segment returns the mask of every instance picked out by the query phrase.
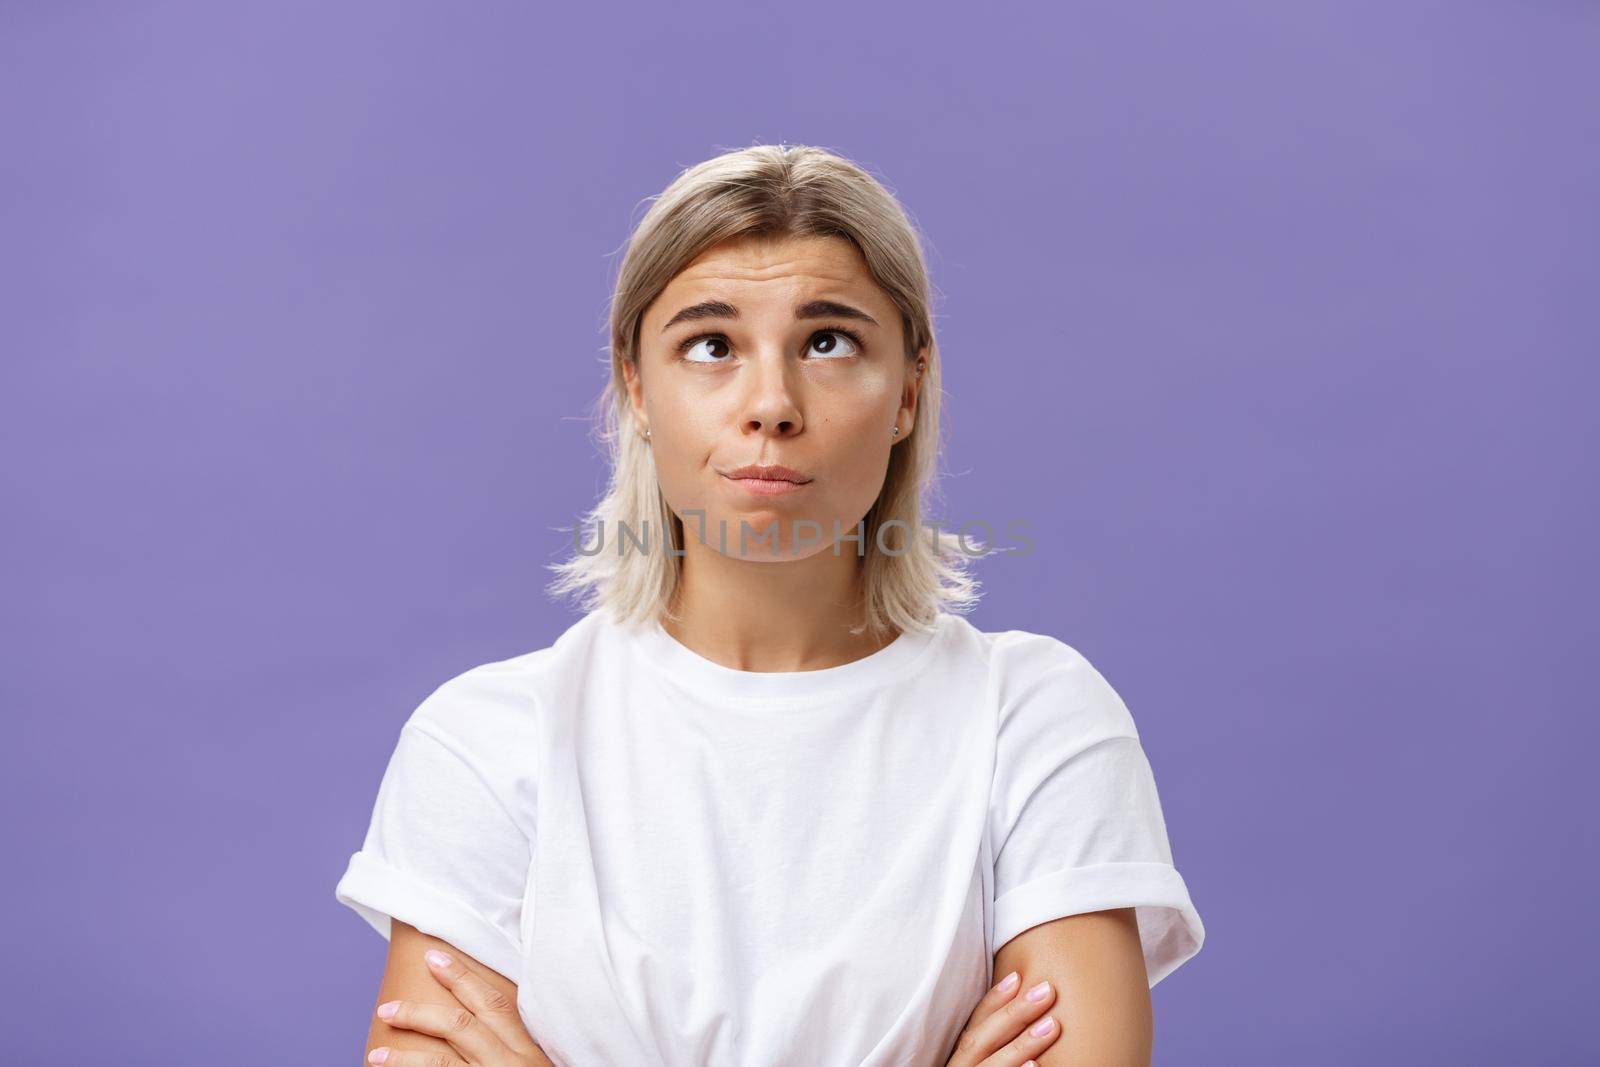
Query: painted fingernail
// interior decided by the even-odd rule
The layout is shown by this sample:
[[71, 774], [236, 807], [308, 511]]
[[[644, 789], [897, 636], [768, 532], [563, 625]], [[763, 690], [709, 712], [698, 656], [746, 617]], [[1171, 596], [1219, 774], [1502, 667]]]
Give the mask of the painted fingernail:
[[389, 1049], [385, 1047], [380, 1047], [372, 1050], [368, 1055], [367, 1059], [369, 1063], [377, 1064], [381, 1064], [385, 1062], [389, 1055]]
[[1014, 971], [1008, 975], [996, 986], [996, 990], [1003, 993], [1009, 992], [1019, 983], [1019, 973]]
[[437, 967], [443, 967], [448, 966], [451, 962], [451, 957], [444, 953], [439, 951], [430, 949], [425, 954], [425, 958], [430, 965]]
[[379, 1017], [385, 1019], [393, 1018], [397, 1012], [399, 1005], [399, 1001], [390, 1001], [379, 1005], [376, 1012]]
[[1050, 1016], [1046, 1016], [1033, 1026], [1030, 1031], [1034, 1036], [1045, 1036], [1050, 1033], [1054, 1025], [1054, 1019]]
[[1045, 981], [1040, 983], [1028, 991], [1026, 995], [1028, 1000], [1034, 1002], [1039, 1002], [1045, 999], [1049, 992], [1050, 988], [1049, 982]]

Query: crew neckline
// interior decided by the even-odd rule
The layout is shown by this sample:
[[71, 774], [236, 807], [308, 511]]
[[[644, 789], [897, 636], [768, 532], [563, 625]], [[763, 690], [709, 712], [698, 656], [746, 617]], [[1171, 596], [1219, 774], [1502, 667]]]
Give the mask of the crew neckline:
[[926, 654], [943, 628], [945, 613], [940, 612], [931, 631], [905, 630], [880, 650], [848, 663], [814, 670], [774, 672], [749, 671], [728, 667], [704, 657], [674, 638], [656, 618], [636, 628], [629, 634], [638, 652], [678, 683], [708, 695], [751, 701], [793, 701], [886, 684]]

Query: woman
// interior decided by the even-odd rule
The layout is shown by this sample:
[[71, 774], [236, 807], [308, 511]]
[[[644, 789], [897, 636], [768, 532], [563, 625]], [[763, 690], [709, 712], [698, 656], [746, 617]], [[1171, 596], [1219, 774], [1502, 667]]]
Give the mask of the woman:
[[[1153, 778], [1128, 709], [1099, 673], [1067, 643], [1027, 631], [980, 632], [959, 613], [976, 599], [960, 541], [923, 521], [923, 498], [935, 469], [940, 375], [925, 266], [916, 232], [891, 193], [858, 166], [816, 147], [758, 146], [725, 154], [684, 171], [654, 203], [626, 249], [611, 307], [611, 379], [601, 408], [613, 479], [552, 591], [584, 594], [585, 615], [548, 647], [463, 672], [425, 699], [402, 729], [365, 836], [336, 893], [391, 941], [368, 1062], [433, 1064], [428, 1048], [470, 1065], [1005, 1065], [1150, 1061], [1150, 988], [1200, 949], [1204, 928], [1172, 859]], [[427, 948], [449, 957], [442, 969], [424, 961]]]

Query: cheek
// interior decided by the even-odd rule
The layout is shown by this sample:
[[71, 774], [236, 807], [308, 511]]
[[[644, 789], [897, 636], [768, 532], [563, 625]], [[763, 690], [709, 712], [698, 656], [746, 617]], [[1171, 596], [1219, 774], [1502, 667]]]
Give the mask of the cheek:
[[891, 441], [888, 429], [877, 426], [882, 420], [885, 428], [892, 425], [892, 415], [888, 420], [872, 419], [862, 420], [848, 431], [839, 433], [839, 448], [829, 465], [831, 484], [827, 501], [829, 510], [839, 514], [856, 513], [864, 514], [881, 491], [888, 469]]
[[718, 477], [711, 464], [728, 423], [728, 415], [714, 404], [683, 402], [684, 398], [675, 395], [654, 403], [655, 424], [661, 427], [651, 449], [658, 482], [668, 505], [680, 515], [686, 509], [711, 507]]
[[841, 515], [865, 513], [880, 492], [887, 472], [893, 438], [891, 433], [900, 400], [893, 383], [886, 379], [873, 387], [842, 390], [827, 398], [819, 407], [821, 426], [816, 428], [826, 442], [831, 485], [826, 502], [828, 511]]
[[652, 400], [652, 418], [663, 427], [662, 433], [667, 442], [667, 449], [678, 462], [685, 461], [698, 452], [704, 457], [712, 452], [720, 430], [727, 424], [728, 416], [724, 405], [711, 398], [695, 396], [682, 390], [670, 391], [662, 390]]
[[869, 447], [864, 443], [856, 449], [842, 468], [837, 482], [839, 494], [835, 501], [841, 510], [866, 512], [881, 490], [887, 473], [889, 452], [886, 445]]
[[857, 444], [879, 431], [887, 439], [901, 400], [897, 385], [886, 376], [880, 375], [874, 378], [854, 381], [833, 390], [824, 390], [817, 400], [816, 409], [823, 420], [830, 438], [847, 435]]
[[702, 482], [706, 469], [703, 459], [697, 459], [701, 454], [694, 443], [683, 439], [682, 434], [683, 427], [679, 425], [674, 427], [671, 443], [657, 442], [652, 449], [658, 483], [669, 505], [676, 511], [701, 506], [705, 490]]

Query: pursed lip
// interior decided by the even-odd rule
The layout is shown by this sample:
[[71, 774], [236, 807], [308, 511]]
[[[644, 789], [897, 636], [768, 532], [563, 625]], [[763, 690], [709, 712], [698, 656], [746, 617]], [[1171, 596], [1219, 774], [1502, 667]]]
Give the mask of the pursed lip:
[[723, 472], [725, 476], [735, 480], [752, 479], [771, 481], [783, 481], [804, 484], [812, 480], [810, 476], [790, 468], [779, 465], [749, 465]]

